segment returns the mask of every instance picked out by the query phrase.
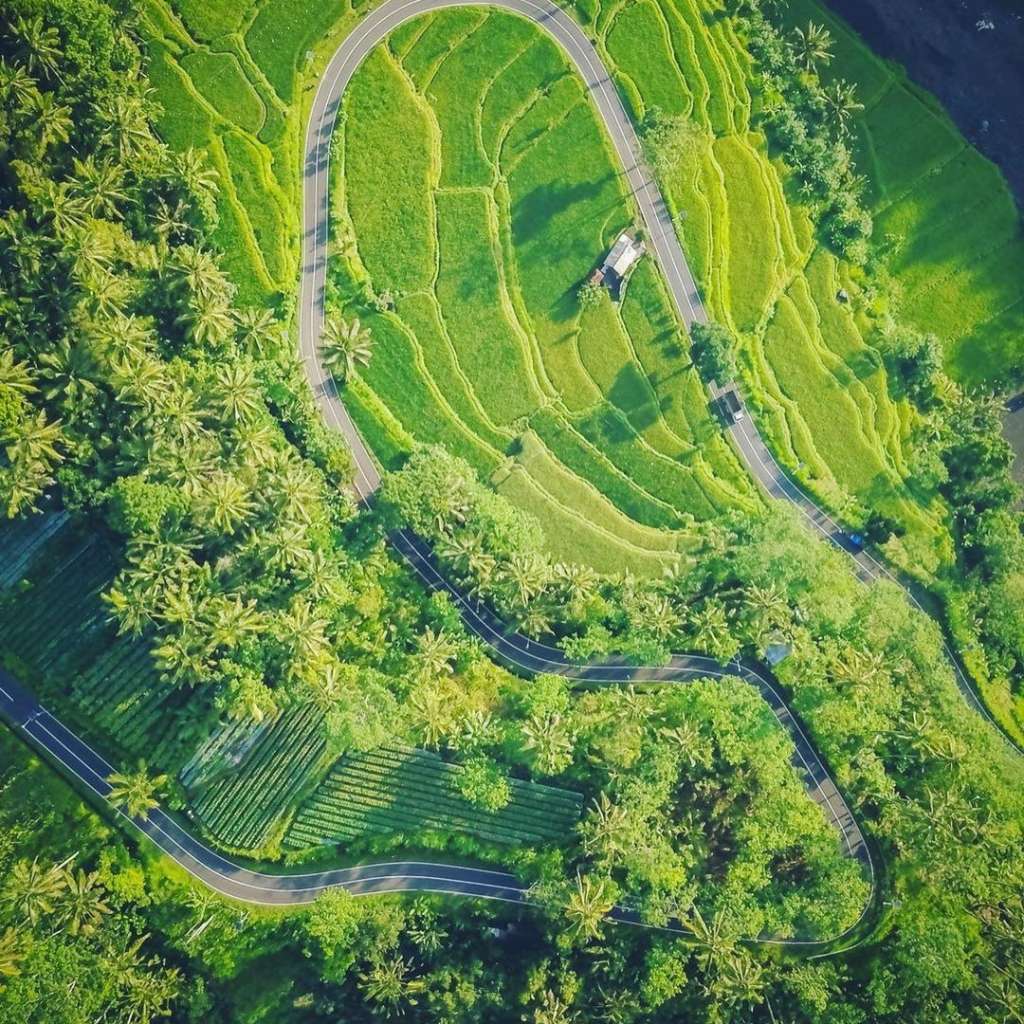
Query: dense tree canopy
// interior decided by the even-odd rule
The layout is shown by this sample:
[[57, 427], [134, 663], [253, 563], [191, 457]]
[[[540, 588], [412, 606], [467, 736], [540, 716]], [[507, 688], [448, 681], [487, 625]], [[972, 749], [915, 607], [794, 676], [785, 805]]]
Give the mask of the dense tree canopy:
[[[542, 527], [478, 481], [467, 465], [441, 449], [421, 448], [385, 484], [379, 509], [358, 513], [347, 491], [349, 457], [321, 422], [290, 348], [288, 310], [240, 309], [211, 239], [220, 185], [201, 152], [174, 152], [157, 137], [130, 5], [93, 0], [13, 0], [0, 16], [0, 489], [8, 516], [60, 503], [119, 552], [122, 569], [104, 598], [118, 629], [147, 643], [167, 685], [187, 695], [175, 726], [195, 743], [232, 716], [256, 723], [283, 708], [316, 707], [331, 755], [399, 742], [425, 747], [462, 768], [460, 790], [480, 813], [503, 806], [514, 783], [536, 778], [580, 793], [586, 812], [563, 842], [509, 850], [436, 830], [353, 843], [349, 857], [426, 845], [512, 865], [533, 887], [536, 909], [326, 894], [310, 911], [288, 918], [246, 910], [186, 885], [90, 815], [8, 736], [0, 740], [0, 1010], [16, 1021], [120, 1021], [289, 1022], [366, 1021], [400, 1013], [413, 1021], [647, 1021], [968, 1022], [1022, 1019], [1021, 769], [958, 695], [937, 627], [894, 587], [859, 585], [844, 561], [780, 511], [733, 518], [706, 527], [702, 545], [662, 579], [604, 578], [546, 555]], [[528, 634], [550, 638], [581, 659], [618, 652], [651, 663], [678, 649], [704, 650], [723, 662], [788, 647], [778, 673], [868, 830], [884, 864], [877, 928], [853, 955], [828, 962], [778, 955], [746, 938], [832, 936], [858, 919], [868, 888], [793, 771], [791, 745], [755, 692], [738, 682], [574, 691], [563, 678], [518, 679], [487, 660], [445, 595], [427, 596], [386, 551], [384, 533], [400, 523], [430, 540], [449, 574]], [[993, 660], [1011, 670], [1024, 652], [1020, 614], [1024, 553], [991, 403], [964, 395], [943, 401], [930, 344], [894, 349], [920, 402], [948, 416], [940, 454]], [[812, 25], [787, 42], [747, 3], [752, 49], [766, 79], [765, 122], [817, 202], [836, 246], [860, 262], [869, 227], [844, 136], [856, 100], [844, 86], [823, 90], [813, 69], [828, 62], [829, 39]], [[337, 322], [326, 339], [339, 386], [370, 356], [360, 324]], [[118, 801], [145, 812], [180, 762], [118, 773]], [[634, 907], [648, 924], [684, 921], [691, 939], [605, 921], [616, 901]], [[686, 140], [686, 125], [661, 123], [652, 138], [670, 157]]]

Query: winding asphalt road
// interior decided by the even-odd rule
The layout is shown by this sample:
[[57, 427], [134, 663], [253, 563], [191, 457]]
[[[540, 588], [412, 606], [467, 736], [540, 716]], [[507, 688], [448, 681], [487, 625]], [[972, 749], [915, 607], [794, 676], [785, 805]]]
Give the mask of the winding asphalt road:
[[[417, 16], [447, 7], [480, 6], [479, 0], [386, 0], [365, 17], [335, 52], [323, 75], [315, 96], [307, 128], [303, 220], [303, 257], [299, 308], [300, 352], [325, 419], [344, 434], [356, 459], [358, 495], [365, 500], [378, 488], [381, 479], [373, 459], [318, 359], [317, 345], [323, 321], [329, 230], [329, 178], [330, 142], [344, 90], [362, 61], [395, 27]], [[641, 145], [606, 66], [580, 27], [551, 0], [491, 0], [490, 5], [521, 15], [548, 31], [574, 63], [608, 132], [645, 225], [647, 243], [656, 256], [681, 319], [688, 325], [708, 322], [708, 314], [681, 247], [671, 215], [659, 187], [643, 159]], [[848, 554], [859, 578], [866, 582], [886, 579], [902, 587], [915, 607], [925, 612], [916, 584], [898, 577], [868, 550], [852, 544], [849, 533], [809, 497], [782, 468], [765, 443], [745, 406], [745, 414], [726, 428], [749, 472], [770, 496], [790, 503], [812, 531]], [[965, 701], [994, 727], [1007, 744], [1024, 754], [996, 723], [974, 689], [949, 645], [945, 649]], [[712, 385], [708, 390], [712, 400], [719, 397], [723, 389]]]
[[[803, 729], [769, 676], [754, 664], [738, 661], [725, 666], [700, 655], [675, 655], [667, 665], [644, 667], [614, 659], [596, 664], [573, 663], [560, 650], [512, 632], [485, 607], [454, 588], [437, 569], [428, 545], [407, 530], [393, 534], [392, 542], [429, 589], [446, 590], [461, 612], [468, 629], [487, 645], [498, 660], [523, 673], [555, 672], [585, 684], [682, 683], [707, 676], [736, 677], [756, 687], [794, 743], [793, 761], [808, 791], [836, 830], [844, 854], [860, 862], [875, 889], [875, 869], [864, 837], [849, 807]], [[304, 225], [299, 312], [300, 352], [325, 422], [342, 432], [353, 452], [358, 496], [368, 502], [381, 482], [375, 463], [319, 360], [317, 346], [323, 322], [329, 229], [328, 201], [330, 142], [345, 87], [364, 58], [392, 29], [410, 18], [446, 7], [472, 5], [470, 0], [386, 0], [360, 22], [331, 58], [315, 95], [307, 130], [303, 208]], [[275, 875], [248, 870], [214, 852], [158, 807], [146, 820], [128, 819], [130, 824], [197, 879], [226, 896], [249, 902], [274, 905], [307, 903], [327, 888], [341, 886], [356, 894], [402, 891], [425, 891], [526, 903], [527, 888], [512, 874], [450, 864], [395, 862], [300, 874]], [[580, 27], [549, 0], [491, 0], [494, 5], [530, 19], [550, 33], [574, 62], [608, 131], [646, 226], [648, 243], [659, 262], [676, 306], [686, 324], [707, 321], [707, 314], [677, 238], [666, 203], [642, 159], [639, 142], [605, 66]], [[102, 800], [109, 796], [112, 765], [40, 705], [34, 696], [9, 675], [0, 671], [0, 713]], [[887, 569], [868, 552], [852, 549], [843, 531], [790, 480], [767, 449], [748, 416], [729, 427], [734, 441], [749, 470], [770, 495], [791, 502], [814, 529], [848, 552], [863, 579], [893, 578]], [[822, 949], [827, 943], [761, 939], [786, 946]], [[637, 924], [634, 913], [620, 907], [610, 917]], [[961, 686], [980, 712], [986, 712], [961, 675]]]

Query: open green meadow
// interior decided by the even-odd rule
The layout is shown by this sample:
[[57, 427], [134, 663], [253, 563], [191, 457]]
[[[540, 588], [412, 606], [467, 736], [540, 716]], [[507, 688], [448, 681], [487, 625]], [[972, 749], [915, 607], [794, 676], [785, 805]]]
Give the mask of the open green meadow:
[[352, 242], [333, 270], [341, 295], [358, 302], [367, 289], [394, 297], [394, 310], [367, 316], [377, 342], [373, 360], [362, 373], [356, 420], [395, 457], [414, 440], [447, 442], [512, 501], [538, 515], [557, 557], [586, 561], [602, 570], [656, 573], [689, 545], [699, 522], [758, 499], [713, 418], [656, 265], [648, 258], [635, 272], [620, 307], [606, 299], [582, 313], [575, 294], [619, 232], [635, 224], [635, 213], [622, 186], [614, 157], [577, 76], [555, 45], [537, 28], [509, 14], [476, 9], [443, 11], [402, 26], [366, 60], [346, 92], [343, 156], [335, 165], [335, 231]]

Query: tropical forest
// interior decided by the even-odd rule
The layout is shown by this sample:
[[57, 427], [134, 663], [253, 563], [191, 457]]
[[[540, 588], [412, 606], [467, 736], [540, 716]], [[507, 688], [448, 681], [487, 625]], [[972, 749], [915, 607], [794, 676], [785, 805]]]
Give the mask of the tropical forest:
[[[680, 1024], [996, 1024], [1024, 1020], [1024, 197], [1020, 164], [1024, 29], [1016, 0], [851, 5], [821, 0], [0, 0], [0, 1024]], [[984, 96], [970, 82], [980, 61], [999, 84]]]

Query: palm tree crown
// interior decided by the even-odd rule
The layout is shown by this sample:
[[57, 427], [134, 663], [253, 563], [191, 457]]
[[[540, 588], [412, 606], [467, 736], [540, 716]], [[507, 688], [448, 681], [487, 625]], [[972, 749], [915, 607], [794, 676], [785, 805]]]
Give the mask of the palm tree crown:
[[346, 321], [336, 314], [332, 313], [325, 318], [320, 346], [323, 365], [339, 383], [348, 380], [360, 365], [368, 365], [372, 352], [372, 341], [369, 331], [362, 326], [358, 318]]

